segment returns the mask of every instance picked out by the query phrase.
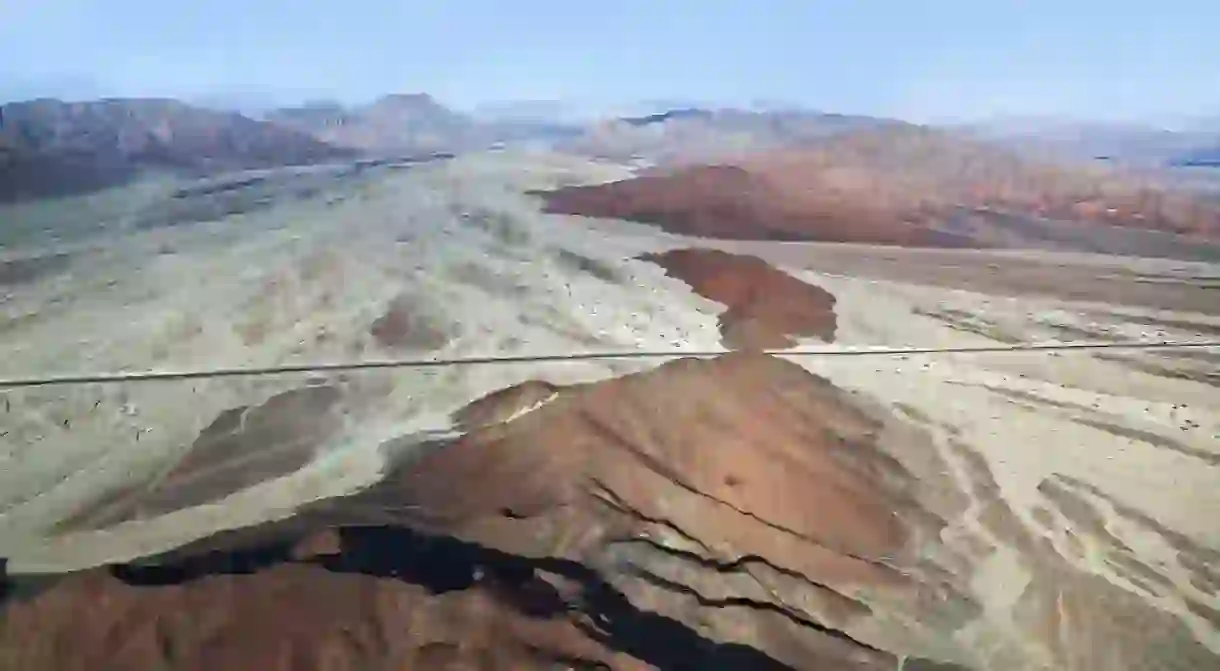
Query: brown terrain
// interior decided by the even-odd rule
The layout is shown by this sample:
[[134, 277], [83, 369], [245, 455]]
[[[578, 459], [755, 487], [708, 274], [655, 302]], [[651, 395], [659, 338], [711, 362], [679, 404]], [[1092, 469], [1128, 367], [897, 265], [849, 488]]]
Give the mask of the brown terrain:
[[793, 346], [797, 343], [789, 336], [816, 337], [833, 343], [835, 331], [834, 296], [821, 288], [801, 281], [756, 257], [732, 254], [717, 250], [691, 248], [640, 257], [662, 266], [668, 274], [689, 284], [695, 292], [709, 299], [725, 304], [726, 310], [720, 314], [720, 328], [724, 345], [736, 349], [775, 349]]
[[[427, 550], [402, 558], [394, 576], [365, 572], [356, 555], [378, 541], [405, 543], [389, 535], [355, 532], [343, 536], [341, 554], [322, 554], [276, 565], [245, 567], [233, 564], [234, 573], [197, 576], [187, 582], [145, 583], [120, 570], [73, 576], [15, 614], [6, 631], [17, 649], [0, 655], [7, 669], [168, 669], [198, 671], [217, 669], [326, 670], [542, 668], [557, 664], [613, 664], [613, 668], [644, 669], [649, 667], [628, 655], [607, 650], [562, 614], [562, 602], [547, 583], [491, 574], [475, 583], [472, 563], [457, 561], [450, 567], [438, 566], [448, 558], [427, 556]], [[61, 646], [50, 631], [71, 637], [72, 646]], [[83, 619], [79, 608], [82, 603], [96, 604]], [[440, 578], [449, 585], [420, 584]]]
[[[895, 245], [911, 247], [1038, 248], [1196, 258], [1203, 240], [1220, 238], [1220, 205], [1101, 169], [1036, 162], [994, 147], [912, 125], [866, 129], [838, 135], [803, 148], [737, 157], [728, 163], [661, 170], [621, 182], [564, 188], [544, 194], [549, 212], [631, 220], [655, 224], [670, 232], [718, 238], [824, 241]], [[1220, 245], [1203, 245], [1210, 259], [1220, 252]]]
[[[370, 669], [424, 663], [430, 668], [540, 668], [540, 660], [617, 668], [895, 668], [893, 655], [853, 639], [838, 629], [869, 612], [874, 599], [935, 618], [960, 618], [971, 609], [966, 602], [943, 606], [914, 576], [933, 570], [915, 552], [944, 525], [937, 504], [918, 497], [923, 465], [903, 463], [893, 441], [900, 435], [829, 383], [783, 360], [739, 353], [708, 361], [682, 360], [647, 373], [559, 390], [552, 400], [507, 424], [492, 424], [403, 465], [364, 493], [307, 507], [285, 522], [223, 534], [162, 558], [74, 575], [11, 607], [0, 629], [4, 669], [165, 668]], [[240, 457], [204, 446], [194, 466], [218, 496], [231, 485], [224, 464]], [[536, 394], [503, 394], [477, 404], [483, 414], [512, 415]], [[160, 505], [164, 490], [126, 501], [132, 513]], [[755, 450], [760, 420], [769, 427], [765, 450]], [[312, 411], [301, 406], [287, 415], [303, 422]], [[950, 582], [935, 589], [962, 598]], [[79, 605], [88, 603], [91, 617], [79, 618]]]
[[[53, 579], [17, 579], [0, 630], [0, 667], [8, 669], [371, 669], [410, 668], [483, 669], [551, 668], [936, 669], [975, 668], [951, 637], [978, 617], [982, 606], [970, 582], [998, 543], [1018, 549], [1032, 579], [1017, 601], [1012, 635], [1054, 668], [1108, 669], [1116, 654], [1140, 669], [1203, 669], [1216, 660], [1176, 619], [1112, 584], [1078, 569], [1018, 519], [999, 493], [985, 459], [955, 440], [950, 454], [965, 467], [969, 487], [961, 492], [925, 429], [779, 357], [735, 352], [708, 360], [683, 359], [628, 377], [566, 387], [530, 382], [476, 401], [461, 415], [472, 431], [437, 448], [402, 457], [380, 482], [352, 495], [306, 505], [284, 520], [222, 533], [160, 556]], [[1083, 534], [1101, 539], [1115, 566], [1155, 593], [1167, 579], [1130, 559], [1130, 549], [1108, 533], [1088, 498], [1106, 494], [1063, 476], [1046, 480], [1039, 489]], [[196, 473], [183, 506], [227, 493], [242, 455], [200, 444], [183, 459]], [[1219, 586], [1214, 553], [1115, 502], [1124, 516], [1167, 535], [1202, 588]], [[162, 514], [173, 485], [109, 504], [111, 519], [128, 519], [154, 507]], [[268, 423], [310, 424], [317, 407], [294, 398], [267, 404]], [[964, 545], [945, 544], [949, 521], [976, 506], [982, 528]], [[1216, 616], [1202, 603], [1193, 606], [1203, 618]]]

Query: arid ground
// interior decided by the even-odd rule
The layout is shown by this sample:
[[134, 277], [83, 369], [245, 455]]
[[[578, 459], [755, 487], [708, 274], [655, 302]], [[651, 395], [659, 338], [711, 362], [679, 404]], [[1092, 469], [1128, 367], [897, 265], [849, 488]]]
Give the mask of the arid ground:
[[[1152, 231], [1109, 220], [1105, 198], [1088, 206], [1087, 230], [1056, 222], [1058, 201], [1014, 224], [1027, 191], [986, 194], [951, 231], [927, 224], [949, 206], [923, 203], [917, 229], [900, 228], [908, 203], [895, 192], [884, 209], [808, 212], [795, 205], [691, 212], [688, 191], [666, 190], [663, 203], [607, 197], [599, 189], [635, 189], [631, 167], [569, 155], [505, 151], [429, 161], [259, 172], [193, 186], [142, 182], [85, 196], [7, 205], [0, 218], [19, 222], [0, 254], [0, 379], [99, 372], [188, 371], [366, 361], [638, 352], [670, 354], [4, 388], [0, 425], [0, 557], [6, 558], [0, 665], [4, 669], [949, 669], [1189, 670], [1220, 666], [1220, 346], [1220, 250], [1208, 209], [1165, 200]], [[1093, 349], [1028, 349], [1055, 343], [1091, 343]], [[1130, 344], [1197, 343], [1176, 349], [1129, 348]], [[779, 213], [763, 233], [750, 222]]]

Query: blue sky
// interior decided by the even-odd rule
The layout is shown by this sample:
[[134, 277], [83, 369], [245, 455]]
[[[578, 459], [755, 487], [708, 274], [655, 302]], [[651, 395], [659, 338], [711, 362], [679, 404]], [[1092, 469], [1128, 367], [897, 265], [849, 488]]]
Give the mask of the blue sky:
[[756, 99], [782, 100], [834, 111], [892, 115], [921, 120], [1009, 115], [1056, 115], [1113, 119], [1145, 119], [1220, 114], [1220, 1], [1165, 0], [1155, 3], [1120, 0], [858, 0], [854, 2], [690, 0], [514, 0], [393, 1], [223, 0], [178, 3], [161, 0], [0, 0], [0, 98], [46, 94], [82, 98], [100, 95], [249, 96], [289, 100], [327, 96], [355, 102], [388, 92], [425, 91], [458, 106], [514, 99], [562, 99], [590, 107], [661, 98], [740, 103]]

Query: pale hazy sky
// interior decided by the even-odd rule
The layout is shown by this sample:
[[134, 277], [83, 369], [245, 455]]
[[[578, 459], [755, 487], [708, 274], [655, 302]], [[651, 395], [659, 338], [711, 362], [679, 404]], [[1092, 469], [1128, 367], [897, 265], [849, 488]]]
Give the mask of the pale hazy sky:
[[294, 99], [329, 96], [355, 102], [388, 92], [426, 91], [456, 106], [513, 99], [561, 99], [596, 105], [662, 98], [737, 103], [758, 99], [784, 100], [832, 111], [897, 115], [915, 119], [1042, 114], [1119, 119], [1220, 114], [1220, 3], [1215, 0], [1163, 0], [1153, 3], [1112, 0], [858, 0], [854, 2], [693, 0], [512, 0], [463, 0], [426, 2], [274, 0], [0, 0], [0, 99], [52, 95], [74, 98], [114, 95], [210, 96], [219, 94]]

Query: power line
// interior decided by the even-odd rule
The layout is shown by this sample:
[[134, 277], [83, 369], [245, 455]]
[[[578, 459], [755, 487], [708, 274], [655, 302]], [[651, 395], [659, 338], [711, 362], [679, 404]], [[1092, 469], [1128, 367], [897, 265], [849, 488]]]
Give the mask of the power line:
[[[732, 350], [705, 350], [701, 351], [669, 350], [653, 351], [593, 352], [547, 355], [517, 355], [476, 357], [396, 359], [348, 362], [292, 364], [260, 367], [235, 367], [189, 370], [110, 372], [26, 377], [0, 378], [0, 389], [71, 384], [89, 384], [254, 376], [300, 373], [354, 371], [376, 369], [418, 368], [546, 362], [638, 359], [708, 358], [729, 354]], [[776, 349], [754, 350], [763, 354], [806, 357], [827, 356], [888, 356], [963, 353], [988, 353], [1114, 349], [1121, 350], [1154, 350], [1220, 347], [1220, 340], [1205, 341], [1140, 343], [1088, 342], [933, 348], [832, 348]]]

